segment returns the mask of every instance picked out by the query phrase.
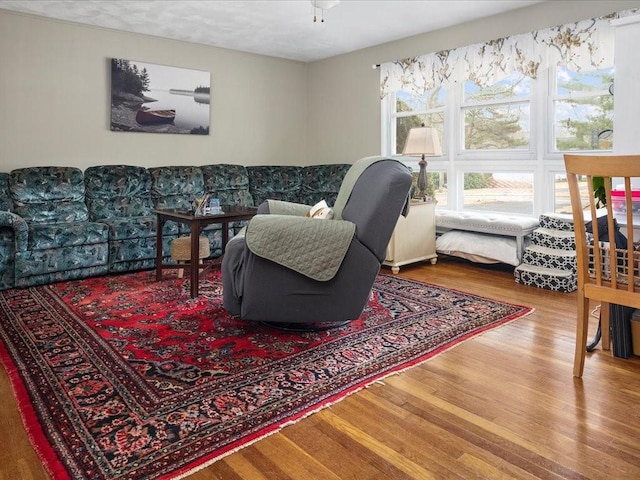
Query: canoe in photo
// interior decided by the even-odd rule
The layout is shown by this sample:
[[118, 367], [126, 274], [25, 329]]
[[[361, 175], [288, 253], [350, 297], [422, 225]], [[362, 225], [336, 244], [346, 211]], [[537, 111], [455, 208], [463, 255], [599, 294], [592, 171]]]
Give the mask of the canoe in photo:
[[173, 110], [138, 110], [136, 116], [136, 121], [140, 124], [148, 124], [171, 123], [174, 121], [176, 112], [172, 109]]

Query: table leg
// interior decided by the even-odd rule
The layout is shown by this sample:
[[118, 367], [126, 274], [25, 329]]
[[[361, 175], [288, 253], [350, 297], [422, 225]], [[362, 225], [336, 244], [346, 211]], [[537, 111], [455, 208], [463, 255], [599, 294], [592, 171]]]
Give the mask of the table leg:
[[190, 270], [191, 284], [190, 288], [191, 294], [191, 298], [196, 298], [199, 293], [199, 268], [200, 264], [199, 253], [199, 245], [200, 227], [199, 223], [196, 221], [191, 223], [191, 261]]
[[162, 281], [162, 270], [163, 248], [162, 237], [163, 227], [165, 220], [158, 215], [157, 217], [156, 236], [156, 281]]
[[228, 244], [229, 236], [229, 223], [227, 222], [222, 222], [222, 238], [221, 251], [221, 255], [224, 255], [226, 246], [227, 242]]

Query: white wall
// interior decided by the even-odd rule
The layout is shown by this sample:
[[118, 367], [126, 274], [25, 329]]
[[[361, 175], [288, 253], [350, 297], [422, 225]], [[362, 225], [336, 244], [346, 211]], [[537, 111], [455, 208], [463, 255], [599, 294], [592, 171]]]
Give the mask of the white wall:
[[[379, 92], [379, 70], [373, 70], [371, 65], [487, 41], [511, 35], [524, 33], [553, 26], [599, 16], [622, 10], [640, 7], [640, 1], [605, 1], [551, 0], [530, 7], [430, 33], [423, 34], [310, 64], [308, 89], [309, 93], [309, 163], [340, 162], [351, 162], [364, 156], [381, 154], [381, 122]], [[383, 19], [379, 28], [384, 28]]]
[[[90, 165], [123, 163], [132, 165], [157, 166], [178, 164], [199, 165], [210, 163], [269, 164], [306, 164], [307, 64], [170, 40], [62, 22], [0, 10], [0, 172], [20, 167], [43, 165], [67, 165], [85, 168]], [[114, 57], [211, 72], [211, 134], [207, 136], [158, 134], [110, 131], [110, 60]]]

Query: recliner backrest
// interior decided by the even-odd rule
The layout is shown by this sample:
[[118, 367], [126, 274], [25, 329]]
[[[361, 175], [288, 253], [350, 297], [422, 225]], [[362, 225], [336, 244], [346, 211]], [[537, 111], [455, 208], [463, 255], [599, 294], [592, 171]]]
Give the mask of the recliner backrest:
[[197, 199], [204, 197], [204, 181], [200, 167], [190, 166], [167, 166], [165, 167], [155, 167], [149, 168], [152, 181], [152, 196], [155, 208], [164, 209], [170, 209], [174, 208], [185, 209], [190, 209]]
[[388, 244], [398, 219], [406, 204], [411, 186], [412, 177], [407, 167], [397, 161], [390, 159], [386, 159], [375, 163], [368, 167], [360, 176], [356, 182], [342, 212], [342, 219], [350, 221], [356, 224], [356, 237], [362, 243], [382, 262], [385, 257]]
[[254, 206], [253, 199], [250, 193], [249, 188], [249, 180], [246, 168], [242, 165], [224, 164], [212, 164], [203, 166], [201, 168], [203, 176], [205, 193], [209, 194], [220, 199], [221, 204], [226, 205], [233, 205]]
[[51, 167], [30, 167], [12, 170], [9, 175], [9, 186], [15, 213], [22, 217], [28, 223], [36, 222], [41, 223], [58, 223], [87, 221], [89, 217], [85, 202], [85, 191], [83, 171], [74, 167]]
[[259, 205], [268, 199], [272, 199], [293, 202], [299, 202], [299, 197], [302, 185], [302, 167], [296, 166], [268, 165], [270, 166], [250, 166], [246, 167], [249, 178], [249, 187], [254, 201], [254, 205]]
[[89, 166], [85, 171], [86, 201], [90, 217], [94, 221], [122, 217], [153, 216], [153, 206], [151, 198], [151, 176], [146, 168], [137, 166], [119, 165]]

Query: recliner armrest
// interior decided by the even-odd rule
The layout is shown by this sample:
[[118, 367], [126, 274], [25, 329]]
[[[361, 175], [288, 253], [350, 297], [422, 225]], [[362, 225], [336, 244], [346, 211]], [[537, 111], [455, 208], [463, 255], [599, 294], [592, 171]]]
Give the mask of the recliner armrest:
[[311, 206], [293, 202], [269, 199], [262, 203], [258, 208], [258, 214], [275, 214], [279, 215], [306, 216], [310, 210]]

